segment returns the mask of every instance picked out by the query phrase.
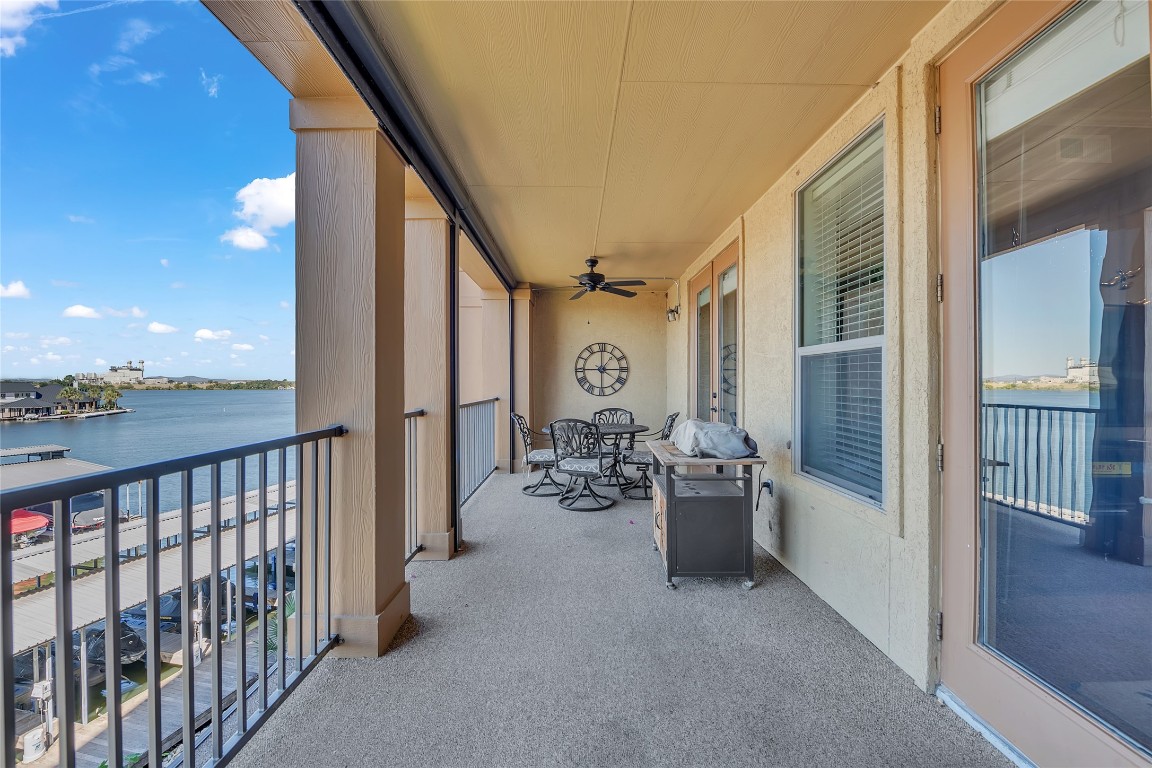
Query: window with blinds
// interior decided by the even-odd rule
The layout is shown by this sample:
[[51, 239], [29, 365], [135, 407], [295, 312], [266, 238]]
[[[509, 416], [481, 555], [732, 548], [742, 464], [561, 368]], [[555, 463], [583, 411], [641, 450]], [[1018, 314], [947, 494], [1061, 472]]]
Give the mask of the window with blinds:
[[880, 125], [858, 141], [798, 193], [799, 248], [799, 328], [797, 349], [799, 380], [799, 470], [880, 503], [883, 499], [884, 213], [883, 129]]

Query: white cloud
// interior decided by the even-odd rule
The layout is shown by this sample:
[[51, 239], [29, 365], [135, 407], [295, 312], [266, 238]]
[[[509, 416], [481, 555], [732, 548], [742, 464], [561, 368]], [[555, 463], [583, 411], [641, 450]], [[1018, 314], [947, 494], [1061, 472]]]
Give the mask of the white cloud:
[[232, 350], [243, 351], [250, 351], [254, 350], [254, 346], [250, 344], [244, 343], [236, 343], [231, 346]]
[[225, 329], [215, 331], [205, 328], [195, 331], [194, 338], [199, 341], [211, 341], [226, 340], [232, 336], [232, 331]]
[[0, 284], [0, 298], [21, 298], [26, 299], [31, 298], [31, 294], [29, 290], [23, 282], [18, 280], [10, 282], [7, 286]]
[[119, 71], [136, 63], [134, 59], [121, 55], [114, 55], [109, 57], [103, 63], [94, 63], [88, 66], [88, 71], [93, 80], [99, 81], [102, 74], [106, 73]]
[[7, 57], [15, 55], [17, 48], [26, 44], [26, 39], [23, 34], [38, 18], [37, 12], [42, 5], [44, 9], [55, 9], [59, 6], [57, 0], [3, 0], [0, 4], [0, 56]]
[[268, 238], [276, 235], [276, 230], [291, 224], [295, 218], [295, 172], [277, 179], [261, 178], [255, 179], [237, 192], [235, 199], [241, 205], [234, 215], [246, 224], [221, 235], [221, 241], [231, 242], [234, 246], [249, 250], [258, 250], [268, 246]]
[[158, 334], [167, 334], [176, 332], [180, 329], [170, 325], [153, 321], [148, 324], [147, 329], [148, 332]]
[[148, 312], [136, 306], [134, 306], [128, 309], [120, 310], [108, 307], [103, 308], [104, 313], [110, 316], [117, 317], [127, 317], [142, 318], [146, 316]]
[[72, 281], [53, 279], [50, 282], [53, 287], [64, 288], [75, 288], [80, 287], [80, 283]]
[[262, 334], [261, 333], [258, 337], [261, 341], [266, 342], [270, 341], [270, 337], [266, 335]]
[[260, 250], [266, 248], [269, 244], [267, 238], [255, 229], [246, 226], [242, 226], [225, 232], [219, 239], [223, 242], [229, 242], [235, 247], [245, 250]]
[[2, 349], [3, 352], [10, 353], [15, 351], [18, 349], [12, 345], [5, 345]]
[[160, 261], [161, 266], [165, 267], [165, 268], [169, 267], [170, 263], [168, 259], [163, 257]]
[[236, 359], [239, 358], [239, 355], [233, 353], [228, 356], [232, 359]]
[[72, 223], [83, 224], [94, 224], [95, 220], [92, 218], [87, 216], [76, 214], [69, 214], [67, 217], [68, 221]]
[[94, 361], [94, 365], [98, 366], [102, 366], [107, 365], [107, 361], [101, 358], [96, 358]]
[[38, 365], [40, 362], [39, 358], [33, 357], [28, 360], [29, 364], [34, 365]]
[[179, 290], [187, 287], [186, 283], [179, 281], [177, 281], [170, 284], [170, 288]]
[[61, 336], [41, 336], [41, 346], [45, 348], [53, 346], [68, 346], [72, 344], [73, 340], [67, 337]]
[[157, 82], [165, 77], [165, 73], [159, 71], [153, 72], [143, 71], [139, 71], [134, 74], [132, 78], [122, 82], [127, 85], [133, 83], [156, 86], [159, 83]]
[[161, 28], [155, 27], [142, 19], [132, 19], [127, 22], [117, 45], [117, 49], [122, 53], [126, 53], [160, 32]]
[[189, 355], [190, 354], [186, 351], [182, 351], [179, 353], [181, 357], [188, 357]]
[[202, 67], [200, 70], [200, 80], [205, 92], [209, 97], [214, 98], [218, 97], [219, 84], [223, 76], [219, 74], [209, 77]]
[[77, 304], [67, 307], [62, 313], [63, 317], [77, 318], [98, 319], [103, 316], [93, 308], [85, 305]]
[[7, 338], [16, 339], [24, 339], [29, 338], [30, 334], [25, 332], [5, 332], [4, 336]]
[[43, 353], [43, 359], [50, 362], [58, 362], [64, 360], [61, 356], [51, 352]]
[[279, 307], [286, 310], [292, 308], [292, 304], [287, 301], [279, 301]]

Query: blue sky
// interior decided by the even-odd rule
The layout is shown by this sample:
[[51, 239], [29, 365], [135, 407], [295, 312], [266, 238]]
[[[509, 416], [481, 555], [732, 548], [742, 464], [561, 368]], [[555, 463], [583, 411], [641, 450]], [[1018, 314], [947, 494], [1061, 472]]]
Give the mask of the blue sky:
[[231, 378], [294, 378], [294, 137], [288, 127], [288, 94], [199, 2], [46, 2], [1, 0], [0, 17], [0, 377], [49, 378], [144, 359], [147, 375], [194, 375]]
[[1107, 249], [1108, 232], [1096, 230], [1079, 230], [1024, 247], [985, 261], [981, 266], [983, 329], [982, 375], [985, 379], [1013, 375], [1029, 377], [1044, 375], [1065, 376], [1067, 357], [1099, 359], [1103, 300], [1099, 286], [1104, 255]]

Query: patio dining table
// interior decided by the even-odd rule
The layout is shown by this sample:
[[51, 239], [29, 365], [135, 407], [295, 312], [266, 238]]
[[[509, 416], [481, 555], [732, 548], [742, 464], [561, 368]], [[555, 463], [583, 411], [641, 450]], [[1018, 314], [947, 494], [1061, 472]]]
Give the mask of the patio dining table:
[[[607, 472], [604, 475], [604, 480], [595, 484], [602, 485], [610, 485], [615, 484], [622, 494], [630, 488], [634, 481], [623, 473], [623, 458], [620, 448], [623, 436], [634, 435], [649, 431], [648, 425], [628, 423], [630, 424], [597, 424], [602, 436], [615, 438], [612, 443], [612, 459]], [[550, 424], [542, 426], [541, 433], [550, 435]]]

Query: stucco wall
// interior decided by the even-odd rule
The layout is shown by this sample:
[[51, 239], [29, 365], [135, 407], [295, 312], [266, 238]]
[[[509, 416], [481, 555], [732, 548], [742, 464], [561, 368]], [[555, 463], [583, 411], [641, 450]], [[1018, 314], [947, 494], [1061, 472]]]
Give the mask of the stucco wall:
[[[593, 412], [605, 407], [623, 407], [633, 411], [637, 421], [655, 428], [661, 426], [666, 415], [665, 357], [666, 303], [665, 293], [644, 292], [631, 299], [603, 294], [588, 295], [577, 301], [569, 301], [570, 293], [561, 291], [538, 291], [533, 312], [532, 382], [534, 429], [563, 416], [590, 419]], [[579, 387], [574, 375], [576, 355], [587, 345], [600, 341], [611, 343], [623, 350], [630, 364], [630, 373], [626, 385], [614, 395], [600, 397], [588, 394]]]
[[[934, 291], [937, 272], [935, 138], [934, 134], [935, 64], [997, 4], [990, 2], [955, 2], [944, 9], [914, 40], [905, 57], [778, 179], [766, 179], [767, 192], [683, 273], [683, 285], [735, 237], [742, 238], [741, 423], [758, 440], [776, 486], [775, 497], [763, 503], [756, 517], [756, 539], [926, 689], [937, 680], [936, 613], [939, 609], [939, 490], [934, 454], [939, 432], [938, 307]], [[885, 126], [886, 301], [885, 502], [880, 509], [793, 472], [795, 384], [795, 191], [863, 132], [882, 118]], [[685, 291], [683, 318], [667, 327], [668, 409], [688, 410], [689, 297]]]

